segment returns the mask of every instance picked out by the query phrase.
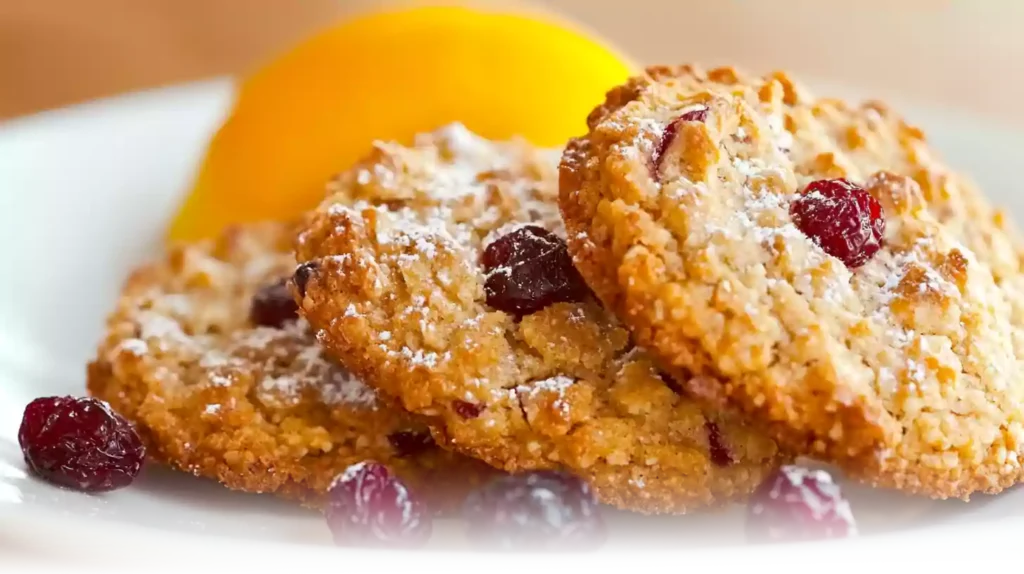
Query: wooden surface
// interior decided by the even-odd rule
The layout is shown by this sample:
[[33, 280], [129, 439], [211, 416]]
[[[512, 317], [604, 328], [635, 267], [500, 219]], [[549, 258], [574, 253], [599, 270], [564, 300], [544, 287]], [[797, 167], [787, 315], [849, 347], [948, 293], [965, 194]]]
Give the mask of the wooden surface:
[[[857, 85], [878, 94], [899, 93], [918, 99], [988, 114], [999, 122], [1024, 125], [1024, 0], [549, 0], [545, 3], [593, 27], [644, 63], [676, 63], [681, 62], [738, 63], [756, 70], [790, 68], [798, 72]], [[244, 71], [308, 33], [375, 1], [371, 0], [0, 0], [0, 120], [125, 91]]]

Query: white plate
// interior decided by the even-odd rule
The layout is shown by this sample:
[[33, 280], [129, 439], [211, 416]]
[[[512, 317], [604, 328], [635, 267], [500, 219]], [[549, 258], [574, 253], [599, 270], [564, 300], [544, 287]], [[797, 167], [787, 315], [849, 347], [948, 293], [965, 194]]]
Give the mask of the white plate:
[[[89, 496], [54, 488], [26, 475], [16, 437], [23, 406], [36, 396], [83, 393], [84, 367], [99, 337], [103, 321], [130, 266], [151, 253], [230, 97], [228, 82], [212, 82], [134, 95], [25, 119], [0, 127], [0, 408], [0, 554], [15, 547], [50, 556], [134, 557], [150, 550], [165, 564], [202, 555], [207, 565], [220, 558], [299, 562], [343, 555], [347, 567], [359, 562], [478, 568], [474, 559], [450, 555], [462, 550], [458, 523], [445, 523], [427, 554], [360, 552], [332, 548], [322, 518], [273, 499], [232, 493], [206, 481], [150, 467], [133, 487], [103, 496]], [[771, 547], [743, 546], [741, 509], [710, 515], [650, 519], [610, 511], [611, 541], [604, 555], [570, 559], [608, 567], [630, 552], [629, 564], [669, 559], [720, 564], [723, 554], [732, 562], [764, 563], [768, 557], [798, 550], [805, 559], [822, 552], [867, 548], [873, 552], [849, 552], [850, 561], [884, 551], [924, 559], [936, 555], [907, 554], [905, 549], [934, 547], [947, 538], [959, 547], [976, 542], [990, 548], [1011, 544], [1024, 529], [1024, 492], [1014, 490], [996, 498], [980, 496], [970, 503], [930, 501], [848, 486], [864, 534], [853, 542]], [[1024, 136], [947, 112], [903, 106], [957, 165], [970, 170], [996, 199], [1024, 215], [1024, 198], [1013, 193]], [[515, 556], [493, 566], [522, 569], [526, 556]], [[110, 550], [128, 545], [133, 550], [110, 555]]]

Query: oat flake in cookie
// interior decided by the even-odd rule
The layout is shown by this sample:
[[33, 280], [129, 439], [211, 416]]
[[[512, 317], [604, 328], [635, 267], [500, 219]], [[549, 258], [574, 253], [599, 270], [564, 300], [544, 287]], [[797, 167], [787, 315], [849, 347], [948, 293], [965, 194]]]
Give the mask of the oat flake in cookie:
[[419, 137], [412, 147], [380, 142], [366, 160], [333, 183], [329, 197], [309, 219], [296, 244], [300, 266], [295, 285], [304, 315], [318, 331], [318, 339], [372, 386], [427, 420], [442, 444], [507, 470], [563, 469], [589, 480], [601, 501], [642, 512], [681, 512], [747, 496], [782, 459], [773, 442], [734, 422], [705, 414], [694, 402], [677, 394], [644, 353], [632, 347], [628, 333], [600, 308], [572, 266], [565, 245], [556, 203], [556, 154], [539, 151], [519, 141], [490, 143], [456, 125]]
[[833, 461], [864, 481], [937, 497], [967, 497], [974, 491], [996, 492], [1020, 480], [1024, 414], [1021, 252], [1018, 234], [967, 180], [945, 167], [927, 147], [921, 134], [877, 102], [854, 108], [838, 101], [815, 99], [783, 74], [748, 79], [734, 69], [654, 68], [613, 91], [589, 119], [590, 133], [569, 143], [561, 165], [560, 198], [570, 250], [586, 281], [638, 339], [668, 366], [700, 375], [686, 381], [687, 390], [708, 402], [737, 410], [771, 427], [772, 435], [790, 449]]
[[96, 359], [89, 365], [89, 391], [135, 423], [153, 460], [193, 474], [216, 479], [231, 489], [277, 494], [318, 506], [335, 476], [354, 463], [370, 459], [384, 463], [421, 491], [437, 510], [455, 510], [471, 487], [492, 473], [484, 464], [446, 452], [434, 445], [426, 428], [403, 412], [381, 404], [373, 391], [340, 367], [326, 361], [283, 282], [296, 269], [291, 250], [293, 227], [271, 223], [231, 229], [217, 240], [172, 248], [165, 258], [139, 268], [131, 275], [111, 317]]

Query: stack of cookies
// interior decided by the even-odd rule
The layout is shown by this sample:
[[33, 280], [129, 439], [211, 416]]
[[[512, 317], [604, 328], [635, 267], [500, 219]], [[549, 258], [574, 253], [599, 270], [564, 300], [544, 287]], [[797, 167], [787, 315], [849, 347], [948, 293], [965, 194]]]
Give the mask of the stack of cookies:
[[1011, 225], [970, 182], [941, 163], [918, 131], [878, 103], [859, 106], [814, 97], [782, 73], [754, 79], [735, 70], [657, 67], [613, 90], [587, 120], [589, 132], [554, 153], [519, 141], [491, 142], [455, 124], [420, 136], [410, 145], [379, 142], [364, 160], [329, 183], [324, 201], [299, 222], [272, 222], [229, 229], [217, 240], [173, 247], [163, 259], [138, 269], [128, 281], [89, 374], [89, 390], [134, 423], [152, 459], [240, 490], [275, 493], [321, 506], [326, 492], [368, 460], [387, 468], [442, 513], [492, 477], [551, 470], [578, 478], [603, 503], [642, 513], [683, 513], [747, 499], [760, 485], [767, 501], [786, 498], [785, 488], [816, 480], [818, 496], [829, 498], [824, 478], [786, 466], [800, 457], [830, 463], [862, 482], [938, 498], [997, 492], [1020, 480], [1024, 455], [1024, 315], [1023, 244]]

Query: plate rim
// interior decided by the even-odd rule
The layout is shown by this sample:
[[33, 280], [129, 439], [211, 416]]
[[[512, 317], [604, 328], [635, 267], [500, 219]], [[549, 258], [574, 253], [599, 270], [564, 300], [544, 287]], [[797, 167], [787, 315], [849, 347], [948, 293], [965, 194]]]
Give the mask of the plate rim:
[[[366, 567], [379, 567], [382, 557], [414, 572], [433, 572], [456, 565], [469, 570], [499, 566], [506, 568], [542, 568], [560, 571], [571, 568], [636, 566], [639, 558], [646, 568], [668, 567], [801, 566], [819, 566], [831, 563], [893, 563], [1016, 559], [1020, 550], [1011, 532], [1024, 528], [1024, 518], [1009, 518], [984, 522], [970, 528], [972, 542], [965, 545], [964, 525], [940, 525], [838, 540], [779, 544], [689, 548], [651, 548], [580, 555], [485, 554], [451, 550], [417, 550], [411, 551], [347, 548], [269, 540], [252, 541], [226, 536], [208, 536], [57, 513], [44, 509], [34, 509], [31, 514], [11, 512], [12, 506], [0, 506], [0, 539], [57, 557], [109, 566], [154, 569], [164, 572], [249, 572], [282, 567], [301, 572], [339, 571], [338, 567], [360, 572]], [[53, 522], [63, 525], [58, 529], [52, 527]], [[928, 557], [910, 561], [913, 556]]]
[[[970, 524], [936, 525], [844, 540], [763, 546], [736, 545], [727, 547], [617, 549], [591, 555], [491, 555], [449, 550], [397, 551], [343, 548], [268, 540], [250, 541], [240, 538], [189, 533], [54, 512], [39, 506], [24, 504], [0, 504], [0, 541], [50, 557], [117, 568], [131, 567], [166, 572], [212, 571], [231, 572], [282, 566], [303, 571], [326, 568], [333, 572], [379, 566], [382, 557], [405, 570], [434, 572], [457, 565], [461, 568], [528, 568], [533, 571], [583, 567], [636, 566], [638, 559], [647, 567], [754, 565], [818, 565], [841, 562], [904, 562], [916, 554], [930, 561], [1011, 559], [1021, 552], [1014, 530], [1024, 531], [1024, 517], [1009, 517]], [[163, 106], [182, 98], [223, 97], [234, 85], [229, 77], [213, 78], [135, 91], [57, 108], [0, 122], [0, 135], [35, 130], [54, 123], [83, 121], [86, 117], [125, 113], [125, 108]]]

